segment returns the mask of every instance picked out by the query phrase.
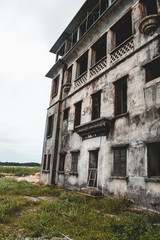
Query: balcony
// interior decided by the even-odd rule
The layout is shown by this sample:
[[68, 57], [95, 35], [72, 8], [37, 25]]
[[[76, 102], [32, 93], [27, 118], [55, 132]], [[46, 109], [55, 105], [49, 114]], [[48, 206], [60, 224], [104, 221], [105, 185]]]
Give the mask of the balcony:
[[107, 64], [107, 60], [106, 56], [104, 57], [93, 66], [91, 67], [89, 71], [90, 71], [90, 78], [91, 78], [102, 72], [105, 68], [106, 70]]
[[133, 52], [134, 49], [133, 36], [132, 36], [129, 38], [113, 50], [110, 54], [110, 62], [111, 64], [115, 63], [119, 61], [123, 58], [130, 54], [132, 52]]
[[83, 85], [87, 82], [87, 72], [84, 73], [77, 78], [74, 82], [74, 88], [77, 88]]
[[109, 133], [112, 125], [112, 121], [111, 118], [107, 118], [103, 117], [97, 119], [75, 127], [76, 132], [81, 136], [83, 140], [99, 136], [107, 136]]

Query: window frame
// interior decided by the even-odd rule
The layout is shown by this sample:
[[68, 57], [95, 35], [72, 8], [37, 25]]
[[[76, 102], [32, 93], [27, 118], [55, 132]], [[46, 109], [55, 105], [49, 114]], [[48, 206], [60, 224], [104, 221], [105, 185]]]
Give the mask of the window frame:
[[[96, 93], [94, 93], [91, 95], [92, 99], [92, 113], [91, 120], [94, 120], [100, 118], [101, 114], [101, 94], [102, 90], [97, 91]], [[96, 105], [96, 104], [98, 105], [98, 110]]]
[[47, 138], [51, 138], [53, 133], [53, 127], [54, 123], [53, 125], [54, 121], [54, 114], [49, 116], [48, 117], [47, 127], [46, 136]]
[[52, 85], [51, 96], [52, 100], [58, 93], [59, 81], [59, 76], [60, 78], [59, 74], [57, 77], [52, 80]]
[[80, 77], [82, 75], [87, 72], [88, 68], [88, 51], [87, 51], [76, 61], [77, 63], [77, 65], [76, 78]]
[[[112, 147], [113, 153], [113, 171], [112, 176], [117, 177], [127, 177], [127, 155], [128, 147], [126, 146], [115, 146], [117, 147]], [[118, 151], [118, 156], [116, 156], [116, 151]], [[123, 154], [122, 156], [122, 151], [124, 151], [125, 157]], [[124, 158], [126, 159], [122, 159], [122, 157]], [[125, 165], [124, 166], [124, 167], [121, 166]]]
[[114, 115], [117, 116], [127, 113], [128, 106], [127, 102], [128, 87], [127, 80], [128, 76], [129, 75], [125, 76], [115, 82], [114, 83], [115, 92], [114, 109]]
[[143, 66], [145, 70], [145, 82], [147, 83], [152, 81], [160, 77], [160, 67], [159, 69], [160, 63], [160, 56], [156, 57], [158, 58], [155, 58]]
[[69, 107], [63, 110], [63, 121], [68, 120], [69, 114]]
[[[160, 178], [160, 142], [150, 142], [152, 143], [147, 143], [147, 166], [148, 170], [147, 172], [148, 178]], [[155, 154], [154, 156], [155, 157], [155, 159], [153, 158], [151, 158], [151, 152]], [[156, 174], [153, 174], [153, 172], [156, 172]], [[156, 155], [157, 155], [156, 158], [155, 156]]]
[[58, 168], [58, 172], [62, 172], [62, 174], [65, 170], [65, 163], [66, 153], [60, 153], [59, 156], [60, 154]]
[[81, 121], [81, 117], [82, 107], [82, 100], [74, 104], [75, 110], [74, 124], [74, 128], [79, 125], [80, 125]]
[[80, 151], [72, 151], [71, 154], [72, 159], [71, 160], [71, 174], [78, 174], [78, 165], [79, 155]]
[[[107, 42], [106, 33], [102, 36], [101, 37], [101, 38], [92, 45], [91, 50], [92, 48], [92, 52], [91, 67], [92, 67], [102, 60], [105, 56], [106, 58], [107, 52]], [[99, 51], [103, 46], [104, 50], [103, 48], [104, 52], [104, 56], [102, 53], [102, 56], [96, 57], [99, 55], [96, 53], [100, 53], [100, 51]], [[103, 45], [104, 43], [104, 47]]]

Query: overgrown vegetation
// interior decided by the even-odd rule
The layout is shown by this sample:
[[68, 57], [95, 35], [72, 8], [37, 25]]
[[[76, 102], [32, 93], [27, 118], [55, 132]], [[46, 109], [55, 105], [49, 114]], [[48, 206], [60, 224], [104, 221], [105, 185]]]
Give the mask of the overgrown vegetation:
[[[12, 178], [5, 178], [1, 172], [0, 185], [0, 239], [4, 240], [9, 239], [22, 239], [26, 237], [41, 237], [44, 239], [49, 239], [53, 237], [58, 237], [63, 238], [62, 234], [66, 235], [75, 240], [147, 240], [160, 240], [160, 215], [141, 211], [135, 211], [130, 202], [124, 196], [118, 199], [108, 198], [96, 200], [91, 200], [81, 195], [63, 191], [62, 189], [58, 189], [50, 185], [42, 186], [38, 185], [34, 185], [25, 181], [18, 182]], [[39, 201], [34, 202], [28, 199], [24, 198], [24, 196], [56, 196], [53, 201]]]
[[40, 167], [12, 167], [0, 166], [0, 173], [4, 173], [11, 174], [17, 176], [23, 176], [32, 175], [38, 172], [40, 172]]

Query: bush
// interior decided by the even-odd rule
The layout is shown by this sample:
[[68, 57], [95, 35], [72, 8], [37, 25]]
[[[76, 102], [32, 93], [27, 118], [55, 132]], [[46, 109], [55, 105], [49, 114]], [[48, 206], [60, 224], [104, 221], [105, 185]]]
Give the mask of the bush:
[[32, 167], [34, 168], [30, 167], [10, 167], [0, 166], [0, 173], [7, 173], [17, 176], [25, 176], [34, 174], [38, 172], [40, 172], [40, 167]]

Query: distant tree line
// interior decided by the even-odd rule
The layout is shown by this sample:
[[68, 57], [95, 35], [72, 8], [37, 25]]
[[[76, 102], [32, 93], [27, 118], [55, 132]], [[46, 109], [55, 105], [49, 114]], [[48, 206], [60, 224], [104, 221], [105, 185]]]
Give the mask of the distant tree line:
[[9, 162], [0, 162], [0, 166], [17, 166], [32, 167], [39, 167], [42, 166], [38, 163], [32, 162], [27, 163], [23, 163]]

